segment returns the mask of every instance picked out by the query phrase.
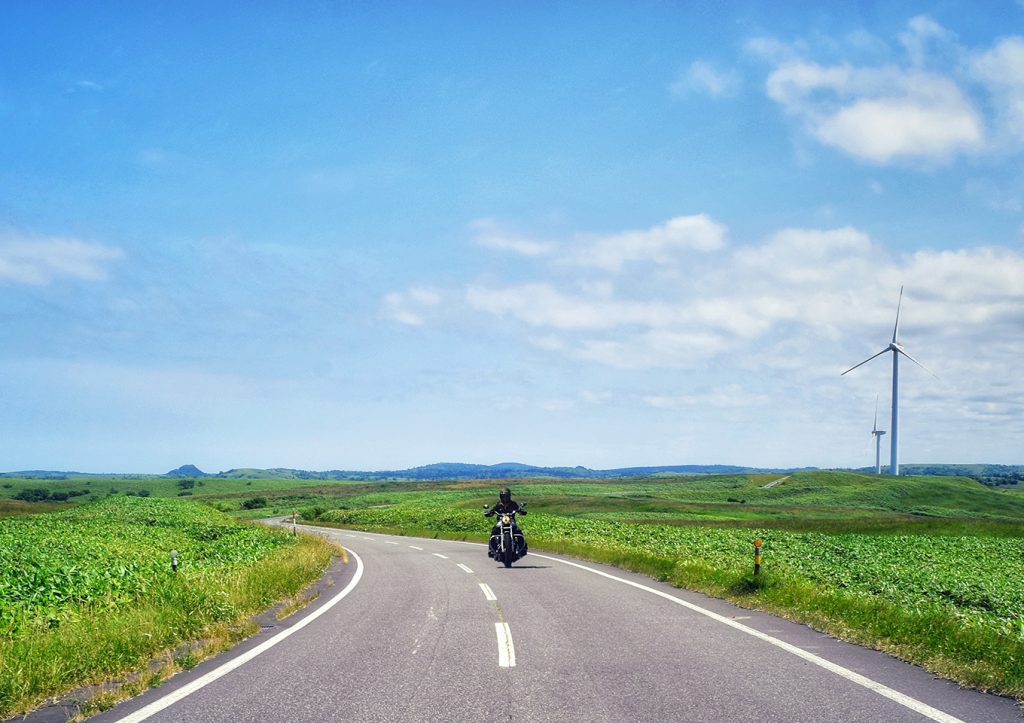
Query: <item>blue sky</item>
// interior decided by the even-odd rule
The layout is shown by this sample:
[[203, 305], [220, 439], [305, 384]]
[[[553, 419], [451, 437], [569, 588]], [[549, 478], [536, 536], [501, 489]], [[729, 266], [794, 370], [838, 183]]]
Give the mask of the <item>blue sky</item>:
[[882, 358], [842, 378], [840, 372], [883, 348], [891, 337], [899, 288], [905, 284], [900, 340], [937, 378], [908, 363], [901, 368], [901, 462], [1024, 462], [1024, 2], [864, 3], [818, 10], [786, 3], [256, 3], [244, 13], [211, 3], [6, 3], [0, 12], [0, 469], [162, 472], [188, 462], [212, 472], [241, 466], [384, 470], [440, 461], [592, 466], [723, 463], [759, 466], [865, 466], [873, 463], [872, 422], [877, 395], [881, 428], [888, 428], [890, 364]]

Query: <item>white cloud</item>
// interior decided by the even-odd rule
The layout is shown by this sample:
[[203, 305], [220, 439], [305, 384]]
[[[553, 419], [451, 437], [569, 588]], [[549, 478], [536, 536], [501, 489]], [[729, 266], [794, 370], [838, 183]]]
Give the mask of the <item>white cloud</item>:
[[[838, 61], [822, 62], [813, 60], [815, 52], [832, 56], [845, 50], [852, 57], [864, 57], [853, 44], [818, 38], [814, 50], [805, 43], [786, 43], [773, 38], [754, 38], [746, 43], [746, 51], [773, 65], [765, 84], [766, 93], [814, 139], [860, 160], [881, 165], [911, 161], [944, 162], [958, 155], [1019, 149], [1024, 141], [1024, 35], [1004, 37], [990, 47], [972, 48], [963, 44], [955, 34], [926, 15], [912, 18], [896, 39], [903, 52], [904, 62], [881, 65]], [[867, 54], [874, 57], [893, 56], [882, 48]]]
[[992, 50], [975, 55], [971, 62], [971, 68], [976, 77], [987, 86], [993, 96], [997, 109], [997, 113], [1002, 131], [1010, 136], [1017, 143], [1024, 142], [1024, 37], [1013, 36], [1000, 41]]
[[493, 219], [479, 219], [469, 224], [475, 233], [475, 242], [482, 247], [511, 252], [530, 257], [547, 255], [552, 252], [552, 245], [527, 238], [504, 230]]
[[736, 94], [740, 84], [739, 75], [733, 71], [720, 69], [712, 63], [705, 61], [694, 61], [680, 77], [670, 85], [670, 92], [677, 97], [684, 97], [694, 92], [709, 95], [713, 97], [730, 97]]
[[123, 252], [117, 248], [83, 241], [70, 237], [28, 235], [15, 232], [0, 232], [0, 280], [33, 285], [46, 285], [59, 278], [73, 278], [96, 281], [106, 280], [109, 266], [123, 257]]
[[733, 342], [727, 335], [683, 328], [679, 330], [667, 329], [651, 329], [638, 334], [620, 333], [617, 338], [584, 338], [577, 346], [569, 348], [569, 354], [575, 358], [621, 369], [682, 369], [704, 366], [713, 358], [735, 346]]
[[[651, 264], [672, 268], [692, 252], [706, 253], [718, 250], [726, 244], [726, 230], [724, 226], [705, 214], [679, 216], [646, 229], [633, 229], [610, 234], [578, 234], [565, 243], [544, 242], [506, 231], [491, 219], [478, 219], [470, 225], [476, 234], [474, 240], [477, 245], [530, 257], [549, 257], [560, 263], [573, 266], [588, 266], [616, 272], [631, 264]], [[593, 288], [604, 288], [602, 282]]]
[[[421, 326], [442, 307], [449, 307], [446, 323], [479, 324], [542, 352], [602, 368], [625, 370], [698, 370], [754, 368], [761, 374], [821, 383], [838, 391], [838, 372], [882, 347], [891, 333], [898, 289], [905, 284], [903, 332], [922, 361], [938, 373], [975, 364], [970, 349], [1003, 343], [1007, 360], [1024, 352], [1024, 307], [1024, 253], [1004, 247], [920, 251], [898, 256], [854, 227], [826, 229], [786, 228], [755, 243], [703, 252], [679, 279], [665, 280], [659, 266], [640, 266], [626, 279], [615, 264], [596, 265], [586, 280], [566, 277], [563, 259], [538, 259], [532, 278], [517, 282], [481, 280], [466, 284], [459, 295], [421, 287], [391, 294], [383, 302], [384, 315], [402, 324]], [[875, 384], [872, 371], [847, 385], [855, 390]], [[1007, 377], [1006, 361], [1000, 361], [987, 377]], [[967, 372], [951, 374], [969, 387]], [[597, 240], [628, 236], [625, 232]]]
[[804, 49], [798, 45], [787, 43], [772, 37], [761, 36], [749, 39], [744, 45], [744, 50], [752, 56], [774, 63], [779, 64], [793, 60], [803, 55]]
[[656, 327], [668, 326], [678, 321], [678, 310], [671, 305], [659, 302], [630, 301], [596, 298], [592, 296], [563, 293], [548, 283], [532, 283], [512, 286], [473, 284], [466, 289], [466, 302], [474, 309], [494, 315], [514, 318], [531, 326], [575, 331], [608, 329], [625, 325]]
[[800, 120], [812, 135], [822, 142], [863, 160], [883, 164], [905, 158], [944, 160], [959, 152], [980, 148], [984, 139], [983, 122], [968, 99], [954, 82], [944, 76], [918, 70], [901, 70], [897, 68], [859, 69], [846, 65], [827, 67], [805, 61], [791, 61], [783, 64], [770, 74], [766, 84], [766, 93], [789, 113]]
[[898, 36], [900, 42], [906, 51], [911, 64], [918, 67], [925, 65], [936, 50], [949, 49], [955, 54], [957, 50], [956, 35], [942, 26], [930, 17], [921, 15], [913, 18], [908, 22], [907, 29]]
[[844, 279], [856, 278], [861, 279], [873, 273], [871, 258], [873, 247], [869, 236], [855, 229], [847, 227], [836, 229], [784, 229], [772, 235], [762, 244], [738, 249], [733, 258], [739, 272], [782, 283], [787, 286], [801, 285], [817, 288], [829, 288]]
[[646, 262], [661, 265], [672, 265], [678, 262], [682, 254], [693, 251], [704, 253], [715, 251], [725, 246], [726, 228], [706, 214], [673, 217], [664, 223], [642, 230], [633, 230], [592, 238], [583, 243], [573, 260], [580, 265], [597, 267], [610, 271], [619, 271], [628, 263]]

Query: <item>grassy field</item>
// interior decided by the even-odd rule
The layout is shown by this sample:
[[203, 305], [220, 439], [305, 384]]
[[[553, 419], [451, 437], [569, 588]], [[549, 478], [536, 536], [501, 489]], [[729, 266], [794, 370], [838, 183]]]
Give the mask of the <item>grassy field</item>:
[[[30, 709], [46, 698], [85, 684], [95, 683], [145, 669], [156, 655], [170, 651], [183, 641], [204, 639], [212, 649], [236, 639], [242, 621], [277, 601], [293, 596], [325, 569], [335, 549], [315, 536], [301, 536], [237, 521], [207, 506], [176, 500], [116, 496], [48, 514], [10, 516], [0, 519], [0, 719]], [[187, 660], [169, 661], [156, 677], [196, 662], [198, 653], [190, 653]], [[171, 571], [169, 551], [177, 550], [179, 567], [176, 573]]]
[[[301, 512], [303, 518], [338, 525], [413, 534], [483, 540], [490, 525], [480, 516], [480, 505], [495, 501], [498, 488], [508, 485], [531, 512], [522, 522], [532, 546], [614, 564], [801, 621], [838, 636], [882, 649], [969, 685], [1024, 698], [1024, 593], [1018, 582], [1024, 578], [1024, 496], [1019, 488], [988, 488], [966, 477], [885, 477], [843, 472], [806, 471], [789, 475], [705, 475], [596, 480], [539, 479], [447, 482], [238, 479], [108, 478], [57, 480], [3, 480], [0, 497], [13, 497], [22, 491], [49, 487], [49, 493], [89, 489], [62, 502], [31, 503], [0, 500], [0, 509], [69, 509], [78, 501], [93, 499], [123, 500], [126, 495], [199, 500], [242, 519]], [[754, 538], [764, 539], [764, 573], [755, 578], [751, 573]]]

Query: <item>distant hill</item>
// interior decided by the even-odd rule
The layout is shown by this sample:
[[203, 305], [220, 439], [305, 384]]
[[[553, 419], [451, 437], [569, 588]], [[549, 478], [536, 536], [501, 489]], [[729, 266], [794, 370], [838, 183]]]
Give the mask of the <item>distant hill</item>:
[[[392, 480], [420, 480], [427, 481], [534, 478], [585, 479], [604, 479], [645, 476], [746, 474], [757, 473], [785, 474], [818, 468], [757, 468], [723, 464], [650, 466], [607, 469], [593, 469], [581, 466], [571, 467], [546, 467], [510, 462], [487, 465], [451, 462], [430, 464], [402, 470], [369, 471], [363, 470], [338, 470], [314, 471], [286, 468], [238, 468], [212, 474], [204, 472], [194, 465], [187, 464], [166, 473], [165, 477], [248, 479], [353, 480], [377, 481]], [[910, 476], [953, 476], [968, 477], [989, 486], [1003, 486], [1024, 485], [1024, 465], [958, 464], [903, 464], [900, 473]], [[156, 477], [160, 475], [102, 474], [34, 470], [0, 473], [0, 477], [61, 480], [82, 477], [125, 478]], [[852, 471], [871, 474], [874, 468], [860, 468]]]
[[172, 477], [205, 477], [210, 475], [208, 475], [192, 464], [187, 464], [179, 467], [166, 473], [165, 476]]
[[490, 465], [460, 463], [437, 463], [401, 470], [372, 471], [358, 470], [333, 470], [317, 472], [284, 468], [264, 469], [241, 468], [229, 470], [210, 476], [226, 478], [261, 479], [384, 480], [394, 479], [411, 480], [450, 480], [509, 479], [531, 477], [548, 477], [568, 479], [595, 479], [637, 476], [651, 476], [657, 474], [728, 474], [761, 472], [776, 473], [789, 473], [794, 469], [765, 469], [726, 465], [695, 465], [639, 467], [599, 470], [582, 467], [544, 467], [512, 462]]
[[[900, 464], [900, 475], [943, 476], [959, 476], [972, 478], [988, 486], [1007, 486], [1024, 483], [1024, 465], [964, 464]], [[857, 471], [870, 473], [875, 470], [871, 468], [861, 468]], [[888, 468], [883, 465], [883, 473]]]

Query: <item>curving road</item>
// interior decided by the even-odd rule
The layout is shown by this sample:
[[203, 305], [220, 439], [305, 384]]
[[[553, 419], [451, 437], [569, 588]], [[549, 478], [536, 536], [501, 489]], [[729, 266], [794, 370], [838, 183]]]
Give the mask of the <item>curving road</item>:
[[1013, 700], [965, 690], [888, 656], [831, 639], [808, 628], [609, 567], [532, 553], [507, 571], [488, 559], [483, 545], [320, 529], [355, 554], [322, 597], [287, 627], [270, 629], [237, 648], [91, 720], [98, 722], [397, 721], [1018, 721], [1021, 713]]

